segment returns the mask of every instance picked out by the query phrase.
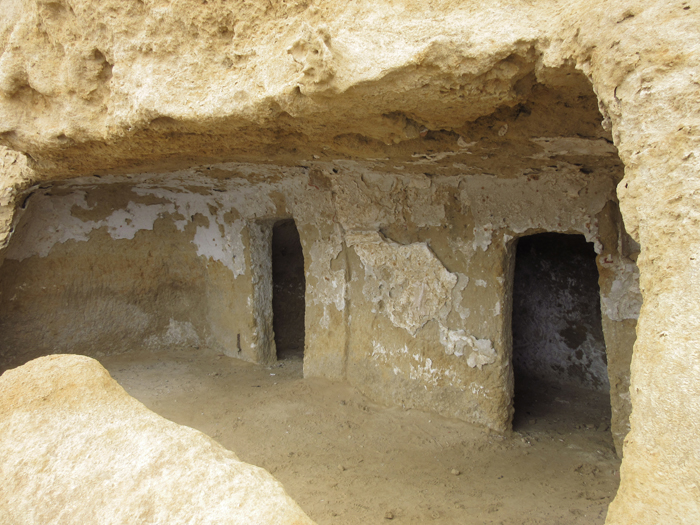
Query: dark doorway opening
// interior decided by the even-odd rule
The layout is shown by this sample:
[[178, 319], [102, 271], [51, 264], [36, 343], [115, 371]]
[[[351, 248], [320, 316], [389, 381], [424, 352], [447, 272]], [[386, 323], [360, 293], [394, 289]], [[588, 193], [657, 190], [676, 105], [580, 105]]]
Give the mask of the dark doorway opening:
[[273, 227], [272, 240], [273, 316], [273, 326], [278, 359], [303, 358], [304, 349], [305, 321], [305, 284], [304, 261], [300, 238], [294, 220], [278, 221]]
[[519, 430], [536, 425], [541, 428], [552, 427], [558, 430], [589, 429], [608, 430], [611, 416], [606, 352], [602, 329], [598, 275], [593, 245], [581, 235], [544, 233], [521, 238], [518, 242], [514, 274], [512, 327], [513, 339], [513, 366], [515, 386], [513, 429]]

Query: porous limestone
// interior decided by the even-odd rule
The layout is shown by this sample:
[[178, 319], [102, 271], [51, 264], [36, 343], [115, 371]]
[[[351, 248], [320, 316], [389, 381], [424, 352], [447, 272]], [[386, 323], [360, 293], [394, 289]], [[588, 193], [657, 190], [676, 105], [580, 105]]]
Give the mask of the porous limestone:
[[153, 413], [126, 393], [98, 362], [84, 356], [56, 355], [41, 358], [4, 373], [0, 379], [0, 456], [0, 522], [16, 524], [79, 523], [205, 523], [309, 525], [313, 523], [285, 492], [281, 485], [267, 471], [240, 461], [235, 454], [196, 430], [178, 425]]
[[2, 158], [0, 237], [0, 351], [3, 368], [51, 351], [118, 352], [126, 348], [204, 345], [254, 362], [274, 361], [269, 322], [269, 231], [275, 221], [294, 218], [299, 231], [306, 268], [305, 375], [345, 378], [376, 401], [431, 410], [505, 431], [512, 417], [511, 316], [515, 244], [520, 236], [543, 232], [579, 233], [595, 244], [616, 446], [624, 455], [620, 491], [609, 512], [608, 523], [693, 523], [699, 521], [700, 369], [697, 365], [700, 182], [700, 101], [697, 96], [700, 65], [700, 6], [696, 0], [605, 1], [483, 2], [287, 2], [263, 0], [229, 2], [80, 0], [36, 1], [0, 0], [0, 139]]

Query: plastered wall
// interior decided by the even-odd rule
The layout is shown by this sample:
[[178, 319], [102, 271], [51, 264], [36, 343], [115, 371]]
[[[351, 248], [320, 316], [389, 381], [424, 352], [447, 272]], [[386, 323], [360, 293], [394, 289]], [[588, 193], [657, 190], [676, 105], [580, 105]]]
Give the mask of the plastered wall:
[[[543, 176], [548, 168], [564, 166], [597, 178], [601, 150], [616, 150], [608, 158], [619, 172], [614, 178], [625, 226], [611, 219], [618, 213], [607, 204], [598, 213], [598, 264], [613, 413], [613, 432], [619, 445], [630, 403], [634, 404], [618, 494], [607, 515], [608, 524], [695, 523], [699, 521], [700, 371], [698, 364], [699, 185], [698, 92], [700, 7], [697, 1], [480, 2], [323, 2], [277, 3], [264, 0], [219, 3], [91, 1], [24, 2], [0, 0], [4, 17], [0, 18], [0, 142], [14, 151], [0, 149], [0, 248], [17, 227], [15, 209], [28, 187], [39, 182], [87, 175], [172, 170], [221, 162], [277, 162], [290, 178], [308, 169], [308, 183], [320, 190], [312, 208], [292, 210], [300, 225], [307, 260], [306, 374], [351, 377], [350, 344], [353, 248], [344, 243], [345, 234], [355, 228], [340, 220], [343, 194], [334, 179], [311, 174], [311, 159], [362, 159], [368, 171], [456, 176], [514, 179]], [[520, 199], [505, 192], [479, 194], [478, 182], [469, 191], [469, 212], [457, 219], [446, 207], [446, 223], [464, 220], [465, 230], [478, 228], [465, 243], [493, 241], [469, 263], [470, 292], [480, 278], [495, 295], [490, 280], [470, 274], [480, 261], [503, 261], [504, 287], [502, 308], [508, 312], [510, 254], [507, 245], [498, 259], [499, 240], [518, 233], [537, 209], [528, 193]], [[509, 360], [499, 353], [510, 344], [504, 331], [501, 343], [468, 325], [468, 335], [491, 340], [498, 361], [481, 367], [485, 374]], [[380, 207], [380, 216], [363, 215], [370, 232], [384, 228], [393, 212]], [[470, 324], [496, 301], [471, 295]], [[443, 251], [432, 241], [428, 244], [450, 273], [455, 273]], [[420, 237], [398, 242], [398, 227], [384, 233], [396, 244], [424, 242]], [[544, 229], [580, 231], [577, 227], [551, 220]], [[642, 246], [638, 259], [624, 228]], [[636, 336], [631, 382], [628, 365]], [[242, 177], [260, 172], [246, 167]]]
[[[368, 163], [346, 161], [295, 167], [227, 164], [160, 175], [93, 177], [35, 187], [26, 201], [0, 271], [0, 349], [5, 367], [14, 366], [40, 354], [69, 351], [94, 355], [132, 350], [162, 350], [197, 347], [264, 364], [276, 359], [272, 326], [271, 240], [273, 223], [281, 218], [295, 218], [302, 244], [306, 277], [305, 375], [345, 378], [365, 394], [382, 403], [430, 410], [500, 430], [508, 428], [512, 414], [511, 311], [515, 238], [542, 230], [584, 234], [601, 252], [601, 298], [607, 343], [626, 345], [613, 330], [635, 313], [629, 303], [636, 291], [633, 261], [622, 262], [615, 239], [620, 220], [614, 213], [614, 183], [610, 177], [592, 178], [581, 172], [552, 169], [534, 177], [501, 178], [485, 175], [437, 176], [378, 172]], [[613, 403], [624, 403], [625, 351], [618, 361], [614, 351], [608, 353], [614, 375]]]

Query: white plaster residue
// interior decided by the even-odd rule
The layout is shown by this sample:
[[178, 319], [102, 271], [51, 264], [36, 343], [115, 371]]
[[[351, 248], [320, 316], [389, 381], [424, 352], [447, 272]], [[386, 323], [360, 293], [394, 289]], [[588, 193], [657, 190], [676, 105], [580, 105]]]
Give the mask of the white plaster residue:
[[430, 154], [417, 153], [412, 155], [412, 158], [420, 159], [415, 161], [410, 162], [406, 162], [403, 164], [412, 165], [430, 165], [450, 157], [463, 154], [465, 152], [459, 151], [448, 151], [446, 152], [441, 152]]
[[485, 280], [481, 279], [477, 279], [475, 282], [476, 286], [481, 287], [487, 287], [487, 283]]
[[30, 197], [31, 202], [15, 235], [23, 241], [11, 243], [5, 254], [5, 258], [21, 261], [33, 256], [47, 257], [54, 245], [71, 240], [80, 242], [88, 240], [89, 233], [94, 229], [99, 227], [99, 223], [94, 221], [83, 221], [70, 213], [73, 207], [89, 209], [85, 192], [80, 191], [64, 196], [49, 196], [42, 192], [38, 192]]
[[[152, 230], [156, 220], [166, 215], [178, 214], [183, 217], [173, 220], [178, 230], [183, 231], [195, 216], [201, 215], [208, 221], [206, 226], [198, 226], [192, 241], [197, 247], [197, 254], [222, 263], [237, 277], [245, 272], [244, 246], [242, 233], [245, 223], [239, 220], [231, 222], [227, 215], [231, 209], [247, 217], [253, 218], [274, 212], [275, 206], [266, 194], [248, 181], [228, 181], [229, 190], [222, 192], [212, 191], [211, 181], [182, 180], [175, 177], [157, 182], [147, 180], [136, 183], [132, 190], [137, 196], [161, 198], [162, 203], [148, 204], [130, 201], [125, 209], [118, 209], [103, 220], [85, 222], [71, 213], [76, 207], [84, 210], [91, 209], [86, 200], [86, 192], [81, 189], [64, 196], [51, 196], [42, 191], [31, 197], [33, 202], [28, 212], [21, 234], [24, 242], [12, 244], [5, 256], [9, 259], [22, 260], [35, 255], [46, 257], [54, 245], [71, 240], [82, 242], [87, 241], [92, 231], [105, 226], [112, 239], [133, 239], [137, 231]], [[77, 187], [92, 188], [95, 184], [89, 185], [80, 180], [74, 182]]]
[[158, 204], [154, 205], [138, 204], [130, 201], [125, 209], [114, 211], [105, 221], [110, 235], [114, 240], [123, 239], [133, 239], [136, 233], [140, 230], [152, 230], [156, 220], [165, 214], [174, 212], [174, 206], [171, 204]]
[[319, 320], [319, 325], [325, 330], [327, 330], [330, 326], [330, 318], [328, 310], [328, 305], [323, 305], [323, 314], [320, 321]]
[[245, 225], [244, 221], [238, 220], [230, 224], [220, 224], [210, 220], [209, 226], [198, 226], [192, 242], [197, 246], [197, 255], [207, 257], [221, 263], [232, 271], [234, 278], [245, 273], [244, 246], [241, 233]]
[[472, 368], [476, 367], [481, 370], [482, 366], [494, 363], [496, 359], [496, 353], [490, 340], [486, 339], [476, 339], [472, 337], [471, 342], [473, 350], [471, 354], [468, 356], [467, 363]]
[[486, 393], [486, 388], [482, 385], [473, 382], [468, 385], [468, 387], [472, 394], [477, 395], [479, 395], [483, 397], [487, 398], [491, 397]]
[[86, 202], [86, 192], [76, 191], [64, 196], [51, 196], [42, 192], [34, 195], [32, 205], [26, 217], [25, 225], [21, 234], [23, 239], [22, 243], [13, 243], [5, 256], [9, 259], [22, 260], [32, 256], [47, 257], [54, 245], [70, 240], [81, 242], [88, 241], [90, 232], [105, 226], [112, 239], [133, 239], [138, 230], [152, 230], [155, 221], [163, 215], [174, 211], [172, 204], [161, 204], [151, 205], [129, 202], [126, 209], [117, 210], [105, 219], [97, 221], [83, 220], [74, 216], [72, 212], [76, 207], [85, 210], [91, 209]]
[[347, 233], [346, 238], [347, 245], [353, 247], [362, 262], [365, 272], [364, 296], [375, 305], [383, 304], [384, 312], [395, 326], [403, 328], [413, 335], [429, 321], [438, 317], [441, 309], [451, 300], [451, 294], [458, 280], [457, 275], [449, 273], [425, 243], [416, 243], [404, 246], [387, 240], [377, 231]]
[[440, 324], [440, 342], [445, 348], [446, 354], [460, 357], [470, 351], [467, 361], [468, 366], [482, 369], [482, 366], [494, 363], [496, 358], [496, 353], [490, 340], [486, 339], [478, 339], [473, 336], [466, 334], [464, 330], [451, 330]]
[[448, 385], [452, 387], [464, 390], [464, 385], [456, 372], [449, 368], [443, 368], [434, 364], [432, 358], [424, 358], [417, 354], [414, 357], [416, 362], [409, 362], [409, 378], [416, 381], [420, 381], [427, 390], [427, 385], [438, 386], [440, 382], [444, 382]]
[[465, 348], [468, 344], [468, 337], [464, 330], [450, 330], [440, 325], [440, 342], [444, 347], [447, 355], [453, 355], [457, 357], [460, 357], [464, 355]]
[[621, 321], [625, 319], [638, 319], [642, 303], [642, 297], [639, 286], [639, 271], [637, 265], [632, 262], [625, 262], [617, 260], [611, 265], [615, 273], [615, 278], [609, 291], [605, 294], [601, 294], [601, 305], [603, 314], [613, 321]]
[[470, 309], [463, 306], [462, 303], [463, 293], [469, 282], [469, 278], [466, 274], [456, 273], [458, 280], [457, 284], [452, 291], [452, 307], [460, 317], [463, 320], [467, 319], [470, 314]]
[[426, 358], [422, 364], [415, 365], [411, 364], [409, 376], [411, 379], [420, 381], [424, 383], [427, 383], [433, 386], [437, 386], [438, 382], [442, 375], [440, 370], [432, 366], [433, 364], [431, 358]]
[[411, 360], [406, 360], [409, 355], [409, 351], [407, 345], [397, 348], [388, 348], [376, 341], [372, 342], [373, 349], [370, 355], [371, 358], [383, 364], [391, 366], [394, 375], [399, 375], [405, 372], [400, 368], [399, 363], [403, 363], [404, 368], [408, 364], [408, 377], [413, 380], [419, 381], [428, 385], [437, 386], [440, 381], [445, 381], [452, 387], [463, 389], [463, 384], [455, 371], [449, 368], [442, 368], [434, 365], [432, 358], [425, 358], [419, 353], [410, 355]]
[[373, 350], [370, 356], [374, 359], [379, 361], [384, 364], [392, 364], [396, 363], [398, 357], [402, 356], [404, 357], [408, 355], [408, 347], [405, 345], [397, 349], [388, 349], [377, 341], [372, 341]]
[[484, 251], [486, 251], [491, 243], [494, 227], [490, 222], [484, 225], [474, 227], [473, 231], [474, 235], [473, 247], [474, 251], [480, 248]]
[[373, 346], [373, 350], [371, 356], [372, 358], [376, 358], [381, 355], [382, 356], [386, 356], [387, 352], [383, 346], [378, 342], [373, 340], [372, 344]]
[[183, 182], [175, 181], [168, 187], [154, 187], [150, 184], [142, 184], [133, 188], [134, 192], [140, 195], [149, 195], [169, 201], [183, 218], [174, 222], [181, 232], [194, 216], [200, 215], [208, 220], [207, 226], [198, 226], [192, 242], [197, 246], [197, 254], [221, 263], [233, 273], [234, 278], [245, 273], [245, 248], [241, 232], [246, 224], [241, 220], [233, 221], [227, 220], [226, 213], [234, 209], [241, 215], [252, 219], [273, 212], [274, 206], [265, 193], [239, 181], [229, 181], [230, 190], [225, 192], [207, 192], [185, 191]]
[[472, 147], [478, 143], [475, 141], [467, 143], [463, 138], [464, 137], [459, 136], [457, 143], [459, 147], [463, 149]]

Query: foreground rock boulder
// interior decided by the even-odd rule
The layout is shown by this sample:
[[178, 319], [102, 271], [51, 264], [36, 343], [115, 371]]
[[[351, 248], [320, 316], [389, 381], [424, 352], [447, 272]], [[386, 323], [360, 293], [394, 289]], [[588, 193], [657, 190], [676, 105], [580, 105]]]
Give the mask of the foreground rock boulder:
[[7, 371], [0, 380], [0, 523], [24, 524], [67, 523], [168, 523], [286, 524], [300, 525], [313, 523], [285, 492], [281, 485], [266, 470], [241, 462], [234, 454], [198, 431], [175, 424], [153, 413], [126, 393], [96, 360], [76, 355], [57, 355], [37, 359], [19, 368]]

